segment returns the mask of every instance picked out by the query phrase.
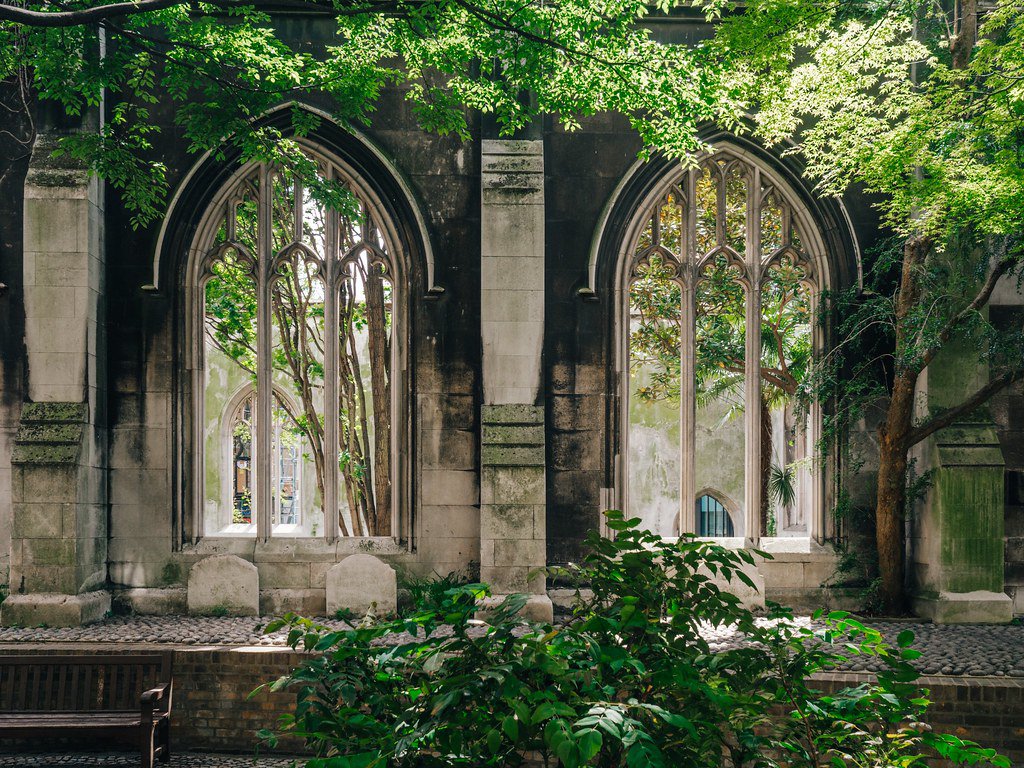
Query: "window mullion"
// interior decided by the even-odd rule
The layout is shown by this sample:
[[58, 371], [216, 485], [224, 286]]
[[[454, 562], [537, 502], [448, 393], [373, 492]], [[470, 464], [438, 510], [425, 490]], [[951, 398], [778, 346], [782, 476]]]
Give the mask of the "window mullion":
[[691, 170], [686, 173], [685, 186], [685, 235], [682, 239], [682, 248], [681, 325], [680, 416], [681, 436], [679, 533], [697, 533], [695, 504], [696, 448], [696, 414], [695, 375], [696, 347], [695, 334], [697, 257], [696, 248], [696, 172]]
[[[825, 537], [824, 509], [825, 505], [824, 470], [825, 466], [824, 457], [816, 457], [823, 430], [823, 420], [822, 409], [816, 401], [809, 410], [810, 430], [809, 450], [813, 459], [810, 464], [809, 470], [811, 489], [810, 508], [805, 515], [808, 537], [823, 544]], [[818, 357], [824, 348], [825, 331], [821, 324], [817, 322], [819, 293], [816, 289], [810, 289], [809, 307], [812, 320], [812, 364], [817, 362]]]
[[260, 188], [259, 195], [256, 280], [257, 286], [257, 389], [255, 422], [256, 430], [255, 452], [256, 470], [256, 516], [257, 538], [265, 542], [269, 539], [271, 531], [271, 476], [272, 384], [271, 349], [272, 345], [270, 268], [272, 259], [272, 176], [268, 167], [264, 164], [260, 169]]
[[762, 498], [761, 455], [761, 407], [760, 344], [761, 328], [760, 259], [761, 241], [758, 195], [760, 188], [760, 171], [755, 167], [747, 174], [745, 259], [746, 263], [746, 314], [744, 411], [745, 427], [745, 490], [746, 522], [745, 547], [759, 546], [761, 534], [760, 530]]
[[325, 395], [324, 414], [324, 462], [325, 466], [324, 487], [324, 532], [328, 542], [332, 543], [338, 538], [339, 524], [339, 440], [338, 343], [339, 339], [337, 286], [340, 266], [338, 259], [339, 235], [339, 214], [327, 208], [325, 239], [325, 250], [323, 266], [325, 311], [324, 326], [324, 391]]

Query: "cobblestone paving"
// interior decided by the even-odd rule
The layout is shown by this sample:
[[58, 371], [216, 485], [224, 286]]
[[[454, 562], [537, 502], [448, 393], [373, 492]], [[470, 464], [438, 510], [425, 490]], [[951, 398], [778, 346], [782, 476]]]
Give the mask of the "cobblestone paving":
[[[45, 753], [13, 754], [0, 751], [0, 768], [137, 768], [139, 761], [139, 752], [107, 752], [66, 754], [60, 753]], [[157, 763], [168, 768], [289, 768], [298, 761], [298, 766], [303, 764], [303, 758], [273, 757], [255, 757], [250, 755], [182, 753], [172, 755], [169, 763]]]
[[[115, 617], [93, 625], [77, 628], [0, 628], [0, 644], [97, 642], [102, 643], [164, 644], [192, 646], [209, 645], [236, 646], [240, 645], [285, 646], [285, 632], [265, 636], [260, 628], [270, 619], [169, 616], [143, 617]], [[925, 674], [980, 675], [1024, 677], [1024, 625], [995, 626], [973, 625], [947, 626], [910, 622], [867, 622], [871, 626], [876, 627], [892, 642], [900, 631], [910, 628], [916, 635], [914, 646], [923, 653], [916, 666]], [[708, 631], [708, 640], [716, 647], [734, 646], [742, 642], [742, 637], [727, 629]], [[880, 667], [869, 658], [853, 658], [844, 668], [851, 670], [870, 671]], [[322, 623], [340, 628], [342, 623], [321, 618]], [[401, 642], [409, 637], [395, 636], [390, 642]], [[810, 620], [802, 617], [798, 622], [807, 624]]]

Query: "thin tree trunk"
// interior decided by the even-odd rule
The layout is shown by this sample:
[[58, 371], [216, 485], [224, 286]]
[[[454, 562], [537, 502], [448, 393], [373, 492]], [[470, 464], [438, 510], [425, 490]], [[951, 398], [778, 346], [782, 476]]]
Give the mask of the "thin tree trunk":
[[905, 529], [904, 524], [908, 462], [906, 436], [912, 425], [914, 387], [917, 375], [900, 378], [897, 382], [886, 420], [879, 430], [879, 453], [878, 486], [876, 509], [876, 542], [879, 564], [879, 573], [882, 581], [881, 596], [886, 613], [899, 614], [906, 610], [905, 587]]
[[368, 343], [374, 427], [374, 490], [376, 498], [376, 518], [374, 522], [375, 534], [379, 536], [391, 536], [391, 407], [389, 367], [390, 354], [383, 278], [372, 264], [367, 271], [366, 288]]
[[[773, 440], [773, 433], [772, 414], [762, 393], [761, 402], [761, 426], [760, 430], [761, 452], [760, 478], [761, 482], [761, 530], [763, 535], [767, 535], [769, 529], [768, 522], [772, 504], [769, 494]], [[775, 534], [779, 533], [776, 528]]]

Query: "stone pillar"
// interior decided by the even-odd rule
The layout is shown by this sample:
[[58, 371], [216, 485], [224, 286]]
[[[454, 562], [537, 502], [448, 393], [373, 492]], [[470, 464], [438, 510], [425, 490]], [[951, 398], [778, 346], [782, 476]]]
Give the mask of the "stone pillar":
[[83, 169], [50, 156], [57, 138], [43, 134], [37, 140], [25, 185], [24, 216], [24, 279], [29, 401], [24, 406], [12, 453], [12, 529], [10, 597], [0, 606], [0, 624], [73, 626], [101, 618], [111, 605], [107, 585], [107, 523], [105, 401], [105, 350], [102, 311], [104, 273], [102, 227], [102, 186]]
[[532, 595], [525, 612], [534, 619], [551, 621], [552, 607], [540, 569], [546, 565], [546, 533], [545, 418], [541, 398], [542, 358], [544, 322], [544, 255], [545, 233], [543, 142], [539, 140], [483, 140], [482, 145], [481, 268], [484, 405], [482, 411], [481, 500], [481, 580], [491, 584], [496, 596], [522, 592]]
[[[1012, 601], [1003, 591], [1004, 567], [1004, 463], [999, 441], [987, 409], [983, 408], [934, 436], [922, 446], [918, 462], [934, 471], [933, 482], [917, 518], [913, 521], [911, 571], [917, 594], [914, 600], [915, 612], [938, 623], [1008, 623], [1012, 617]], [[979, 363], [976, 346], [965, 340], [949, 344], [928, 368], [923, 403], [930, 411], [954, 406], [987, 381], [987, 367]]]

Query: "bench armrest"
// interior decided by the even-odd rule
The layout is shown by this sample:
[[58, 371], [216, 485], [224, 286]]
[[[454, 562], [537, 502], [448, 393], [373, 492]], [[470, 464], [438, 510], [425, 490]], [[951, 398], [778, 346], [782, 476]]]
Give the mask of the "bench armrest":
[[168, 682], [157, 687], [144, 692], [141, 697], [141, 704], [143, 719], [151, 722], [154, 711], [163, 714], [169, 712], [171, 708], [172, 690], [172, 683]]

